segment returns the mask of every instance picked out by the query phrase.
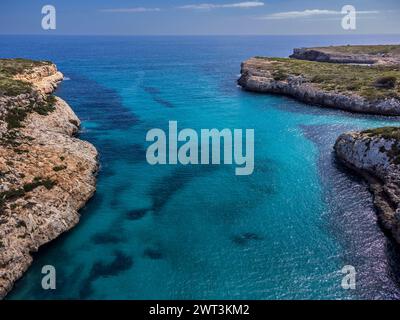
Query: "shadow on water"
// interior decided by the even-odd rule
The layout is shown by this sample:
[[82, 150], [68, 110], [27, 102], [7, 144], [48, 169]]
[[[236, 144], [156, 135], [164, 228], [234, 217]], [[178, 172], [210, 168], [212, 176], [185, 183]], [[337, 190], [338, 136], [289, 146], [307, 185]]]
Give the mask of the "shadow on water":
[[357, 271], [357, 289], [355, 294], [357, 298], [368, 299], [400, 299], [400, 247], [387, 232], [382, 229], [378, 221], [371, 194], [365, 181], [353, 172], [342, 165], [335, 156], [333, 146], [339, 134], [350, 129], [350, 126], [336, 125], [305, 125], [301, 127], [306, 137], [315, 143], [319, 150], [319, 159], [318, 164], [321, 182], [324, 186], [323, 201], [330, 205], [327, 213], [326, 225], [321, 226], [326, 232], [330, 232], [342, 246], [341, 258], [344, 265], [353, 265]]
[[[379, 230], [382, 235], [381, 240], [380, 238], [381, 244], [380, 249], [386, 261], [386, 269], [384, 273], [391, 279], [393, 280], [394, 287], [389, 290], [393, 296], [388, 297], [384, 296], [383, 298], [400, 299], [400, 246], [393, 237], [391, 233], [385, 228], [383, 226], [376, 216], [371, 219]], [[356, 173], [339, 162], [334, 155], [332, 155], [334, 164], [337, 170], [348, 176], [349, 179], [352, 183], [362, 185], [367, 191], [370, 202], [370, 210], [376, 215], [376, 209], [373, 204], [373, 194], [369, 190], [367, 183]], [[369, 217], [365, 215], [364, 219], [368, 219]]]

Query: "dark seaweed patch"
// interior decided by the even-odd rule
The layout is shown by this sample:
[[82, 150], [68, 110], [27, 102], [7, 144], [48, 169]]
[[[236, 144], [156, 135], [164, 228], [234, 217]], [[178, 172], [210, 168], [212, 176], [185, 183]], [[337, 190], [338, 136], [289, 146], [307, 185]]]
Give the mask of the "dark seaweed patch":
[[116, 251], [114, 259], [111, 263], [97, 262], [93, 265], [90, 275], [91, 279], [96, 279], [102, 277], [106, 277], [115, 276], [122, 272], [127, 270], [131, 268], [133, 264], [133, 259], [129, 256], [120, 251]]
[[115, 209], [117, 209], [119, 208], [119, 204], [121, 200], [121, 194], [128, 190], [130, 187], [130, 185], [128, 184], [122, 184], [124, 185], [119, 185], [114, 187], [114, 191], [112, 194], [112, 198], [110, 204], [111, 207]]
[[149, 93], [154, 101], [168, 108], [174, 108], [174, 106], [172, 102], [166, 100], [161, 97], [160, 98], [161, 92], [158, 88], [152, 87], [145, 87], [143, 88], [145, 92]]
[[130, 269], [133, 265], [133, 259], [129, 256], [120, 251], [116, 251], [113, 260], [109, 263], [107, 263], [100, 261], [97, 262], [93, 265], [88, 277], [83, 281], [83, 285], [80, 291], [80, 296], [82, 299], [89, 296], [92, 292], [92, 283], [100, 278], [116, 276], [122, 272]]
[[87, 203], [81, 210], [82, 216], [81, 220], [82, 222], [86, 220], [90, 215], [84, 213], [91, 212], [97, 212], [101, 207], [103, 204], [104, 200], [104, 196], [99, 192], [97, 192]]
[[73, 81], [68, 81], [61, 84], [57, 91], [57, 95], [63, 98], [68, 98], [68, 102], [74, 106], [74, 110], [82, 121], [88, 120], [97, 122], [99, 125], [95, 130], [108, 130], [118, 128], [122, 130], [128, 129], [135, 125], [139, 122], [139, 118], [128, 108], [123, 105], [122, 100], [118, 93], [114, 90], [104, 86], [95, 81], [78, 74], [71, 74]]
[[174, 105], [170, 102], [162, 98], [158, 97], [153, 97], [154, 101], [155, 101], [160, 104], [168, 108], [174, 108]]
[[147, 248], [146, 250], [145, 248], [143, 255], [148, 258], [155, 260], [158, 260], [163, 258], [163, 255], [160, 249], [154, 248]]
[[108, 139], [95, 140], [91, 139], [95, 144], [100, 146], [100, 163], [110, 163], [117, 160], [123, 160], [129, 163], [134, 164], [144, 162], [146, 161], [146, 151], [145, 147], [140, 144], [128, 144], [126, 140]]
[[258, 241], [263, 240], [263, 237], [255, 233], [248, 232], [246, 233], [240, 234], [233, 237], [232, 236], [232, 241], [237, 245], [243, 246], [247, 245], [252, 241]]
[[144, 87], [145, 92], [146, 92], [150, 94], [160, 94], [161, 92], [158, 88], [152, 87]]
[[127, 148], [130, 150], [130, 155], [132, 160], [136, 162], [142, 162], [146, 160], [146, 151], [145, 147], [140, 144], [134, 144], [130, 147]]
[[91, 239], [95, 244], [99, 244], [99, 245], [103, 244], [118, 243], [122, 241], [123, 240], [119, 237], [108, 233], [96, 233]]
[[127, 213], [127, 219], [130, 220], [138, 220], [142, 218], [146, 215], [149, 210], [150, 209], [140, 209], [136, 210], [132, 210]]
[[185, 187], [191, 181], [196, 178], [206, 175], [211, 172], [217, 169], [218, 166], [209, 165], [209, 166], [196, 167], [191, 166], [187, 167], [179, 167], [178, 169], [174, 170], [172, 174], [164, 177], [157, 182], [149, 193], [150, 197], [152, 198], [153, 204], [152, 210], [156, 213], [158, 213], [163, 209], [166, 204], [172, 197], [175, 194]]

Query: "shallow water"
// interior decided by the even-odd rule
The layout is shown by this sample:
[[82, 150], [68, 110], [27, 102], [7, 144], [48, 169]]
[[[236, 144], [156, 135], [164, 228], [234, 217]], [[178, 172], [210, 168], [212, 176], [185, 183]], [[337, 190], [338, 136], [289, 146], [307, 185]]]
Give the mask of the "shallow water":
[[[382, 232], [377, 223], [370, 195], [365, 184], [336, 163], [331, 151], [336, 137], [344, 131], [393, 124], [397, 119], [357, 115], [305, 105], [284, 97], [246, 93], [236, 86], [241, 61], [255, 55], [288, 56], [293, 47], [330, 44], [399, 42], [399, 37], [106, 37], [1, 37], [0, 56], [53, 60], [68, 79], [56, 92], [69, 103], [84, 122], [80, 137], [93, 143], [102, 155], [97, 194], [82, 211], [82, 221], [76, 228], [40, 250], [32, 266], [10, 295], [10, 299], [52, 299], [57, 298], [112, 299], [306, 299], [399, 298], [399, 250]], [[169, 120], [177, 120], [179, 128], [255, 128], [255, 173], [250, 176], [235, 176], [233, 166], [149, 166], [145, 159], [145, 133], [152, 128], [167, 128]], [[55, 265], [57, 272], [57, 291], [41, 290], [41, 267], [48, 264]], [[352, 264], [357, 270], [357, 290], [349, 292], [341, 288], [341, 267]]]

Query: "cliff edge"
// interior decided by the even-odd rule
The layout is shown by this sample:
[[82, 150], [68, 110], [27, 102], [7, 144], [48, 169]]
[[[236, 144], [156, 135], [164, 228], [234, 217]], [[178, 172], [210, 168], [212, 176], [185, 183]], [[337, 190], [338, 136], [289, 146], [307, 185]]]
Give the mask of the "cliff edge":
[[[276, 58], [256, 57], [242, 63], [241, 76], [237, 83], [244, 89], [255, 92], [287, 95], [306, 103], [324, 107], [335, 108], [353, 112], [384, 115], [400, 115], [400, 45], [366, 45], [362, 46], [338, 46], [294, 49], [294, 53], [288, 58]], [[359, 174], [368, 182], [374, 197], [374, 202], [381, 225], [392, 234], [396, 241], [400, 244], [400, 127], [386, 127], [358, 132], [343, 133], [337, 140], [334, 149], [338, 159], [346, 166]]]
[[326, 47], [304, 48], [296, 48], [290, 58], [321, 62], [348, 64], [366, 64], [393, 65], [400, 64], [400, 45], [349, 45], [345, 46], [332, 46]]
[[20, 59], [1, 59], [0, 64], [0, 220], [0, 298], [5, 296], [11, 289], [15, 281], [20, 278], [30, 265], [32, 261], [31, 253], [37, 251], [40, 246], [54, 239], [77, 224], [79, 220], [79, 211], [95, 192], [96, 174], [98, 166], [96, 149], [90, 144], [73, 137], [79, 131], [80, 121], [66, 102], [52, 94], [63, 76], [53, 63]]
[[374, 203], [377, 210], [379, 220], [382, 226], [391, 233], [398, 243], [400, 243], [400, 127], [386, 127], [358, 132], [351, 132], [342, 134], [337, 140], [334, 148], [338, 159], [345, 165], [365, 178], [369, 185], [374, 197]]
[[384, 115], [400, 115], [400, 65], [386, 66], [365, 66], [327, 63], [284, 58], [270, 58], [256, 57], [250, 59], [242, 64], [240, 77], [238, 83], [244, 90], [262, 93], [270, 93], [286, 95], [305, 103], [326, 107], [340, 109], [353, 112]]

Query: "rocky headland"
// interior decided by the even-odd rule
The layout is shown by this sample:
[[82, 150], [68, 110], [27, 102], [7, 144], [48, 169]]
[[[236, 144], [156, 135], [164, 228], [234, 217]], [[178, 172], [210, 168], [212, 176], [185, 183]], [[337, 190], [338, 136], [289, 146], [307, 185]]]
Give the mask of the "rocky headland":
[[18, 59], [1, 59], [0, 64], [0, 298], [5, 296], [11, 289], [15, 281], [20, 278], [30, 265], [32, 261], [31, 253], [36, 251], [42, 246], [76, 225], [79, 220], [79, 211], [95, 192], [96, 174], [98, 169], [97, 152], [93, 145], [73, 137], [78, 133], [80, 121], [66, 102], [52, 94], [63, 77], [54, 64], [49, 62]]
[[[274, 58], [258, 57], [252, 58], [242, 64], [241, 76], [238, 82], [245, 90], [262, 93], [270, 93], [287, 95], [306, 103], [320, 106], [340, 109], [352, 112], [396, 116], [400, 115], [400, 45], [381, 45], [379, 46], [349, 46], [295, 49], [290, 58]], [[358, 132], [343, 133], [337, 140], [334, 148], [336, 156], [344, 165], [360, 175], [368, 182], [381, 225], [400, 243], [400, 127], [386, 127]]]
[[334, 149], [339, 160], [348, 167], [360, 175], [367, 181], [374, 196], [374, 202], [381, 225], [392, 234], [399, 244], [400, 242], [400, 127], [386, 127], [358, 132], [351, 132], [342, 134], [337, 140]]
[[373, 65], [371, 64], [384, 65], [393, 65], [400, 64], [400, 45], [361, 45], [355, 46], [349, 45], [347, 46], [334, 46], [326, 47], [304, 48], [296, 48], [290, 58], [321, 62], [348, 64], [366, 64]]
[[272, 58], [256, 57], [250, 59], [242, 64], [241, 76], [237, 83], [245, 90], [262, 93], [270, 93], [286, 95], [305, 103], [331, 108], [335, 108], [353, 112], [386, 115], [400, 115], [400, 95], [399, 91], [400, 81], [400, 65], [376, 65], [371, 66], [339, 64], [284, 58]]

